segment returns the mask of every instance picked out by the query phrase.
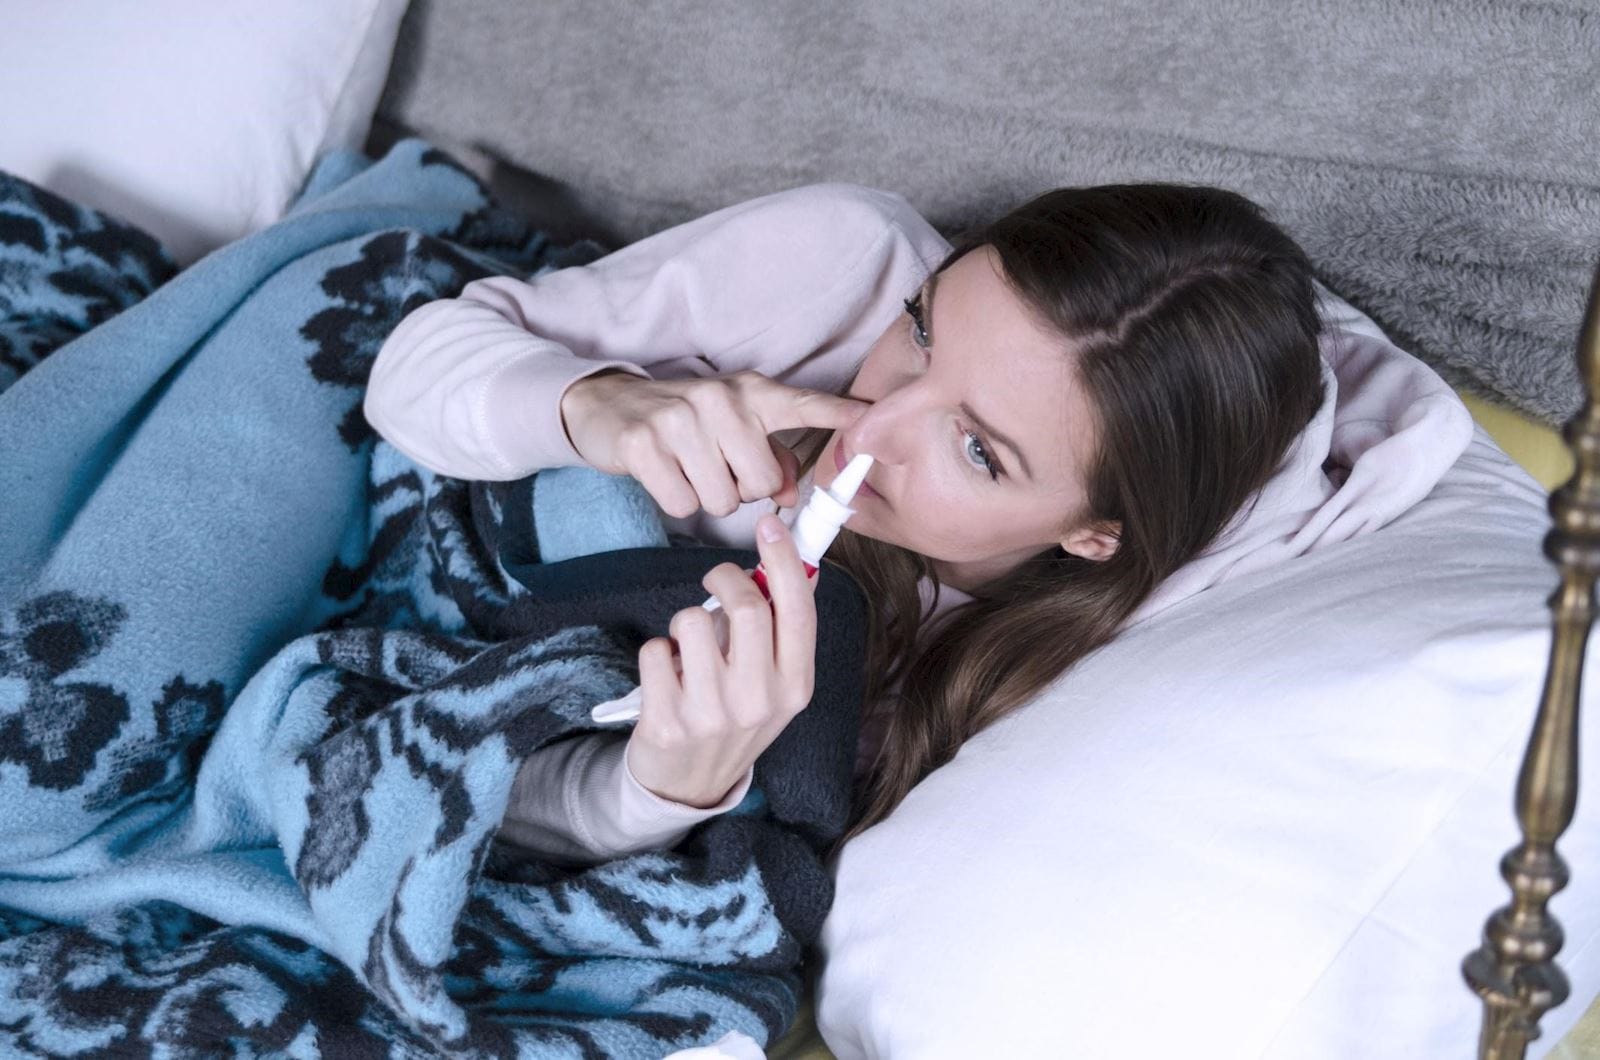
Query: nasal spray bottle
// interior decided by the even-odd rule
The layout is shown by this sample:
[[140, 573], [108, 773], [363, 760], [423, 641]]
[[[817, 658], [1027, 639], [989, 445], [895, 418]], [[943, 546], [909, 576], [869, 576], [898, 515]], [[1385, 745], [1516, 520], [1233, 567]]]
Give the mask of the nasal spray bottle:
[[[840, 472], [828, 488], [816, 487], [789, 528], [809, 580], [817, 576], [821, 558], [855, 509], [849, 507], [872, 465], [874, 458], [865, 453], [856, 455]], [[591, 712], [592, 720], [598, 723], [638, 719], [643, 691], [637, 686], [625, 696], [596, 705]], [[717, 643], [725, 653], [729, 642], [728, 620], [717, 597], [712, 596], [700, 606], [714, 614]], [[759, 564], [750, 574], [764, 596], [770, 600], [765, 564]], [[682, 667], [674, 656], [675, 665]]]

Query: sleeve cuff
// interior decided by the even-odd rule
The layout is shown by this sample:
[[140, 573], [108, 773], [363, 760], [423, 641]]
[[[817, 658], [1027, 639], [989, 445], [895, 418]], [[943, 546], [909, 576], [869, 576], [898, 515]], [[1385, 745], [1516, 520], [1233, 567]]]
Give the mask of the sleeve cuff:
[[626, 762], [626, 750], [631, 740], [618, 740], [599, 749], [585, 765], [575, 823], [587, 844], [619, 856], [646, 849], [668, 849], [681, 841], [695, 824], [729, 810], [741, 803], [753, 782], [753, 767], [716, 806], [701, 808], [664, 799], [642, 786]]
[[608, 855], [587, 844], [574, 825], [573, 803], [577, 798], [581, 772], [596, 750], [610, 742], [626, 740], [626, 734], [596, 733], [555, 741], [528, 755], [517, 769], [498, 837], [521, 849], [547, 858], [569, 862], [591, 863]]
[[532, 352], [510, 359], [485, 380], [482, 427], [485, 443], [508, 478], [520, 478], [547, 467], [586, 466], [565, 432], [561, 417], [561, 402], [568, 389], [577, 382], [605, 369], [621, 369], [646, 379], [653, 378], [644, 368], [624, 360], [583, 360], [570, 356], [553, 357]]

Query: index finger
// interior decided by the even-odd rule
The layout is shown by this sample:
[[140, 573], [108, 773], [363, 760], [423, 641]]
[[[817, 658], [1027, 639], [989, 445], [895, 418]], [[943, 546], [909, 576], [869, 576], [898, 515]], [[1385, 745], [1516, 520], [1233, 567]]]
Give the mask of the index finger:
[[[809, 683], [809, 674], [815, 660], [816, 609], [810, 579], [793, 537], [777, 516], [771, 513], [762, 516], [757, 525], [757, 539], [774, 613], [775, 667], [778, 673], [799, 683]], [[779, 541], [769, 542], [763, 538], [762, 529], [775, 526], [779, 533]]]
[[768, 434], [797, 427], [817, 427], [841, 429], [849, 426], [870, 407], [870, 402], [810, 388], [798, 388], [764, 378], [755, 391], [754, 407]]

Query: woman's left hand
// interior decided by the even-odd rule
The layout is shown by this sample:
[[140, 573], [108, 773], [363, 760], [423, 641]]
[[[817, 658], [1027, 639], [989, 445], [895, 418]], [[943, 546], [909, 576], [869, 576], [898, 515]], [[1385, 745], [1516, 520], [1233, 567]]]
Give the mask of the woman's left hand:
[[[758, 520], [758, 546], [772, 598], [770, 604], [751, 577], [735, 563], [722, 563], [707, 572], [702, 584], [720, 600], [730, 630], [726, 655], [717, 641], [714, 614], [698, 606], [679, 611], [670, 622], [671, 637], [652, 638], [640, 648], [641, 710], [625, 751], [629, 768], [642, 785], [664, 799], [700, 808], [719, 804], [787, 725], [811, 700], [814, 684], [816, 613], [813, 586], [790, 533], [774, 513]], [[776, 542], [762, 540], [761, 529], [776, 526], [780, 536]], [[681, 677], [674, 667], [673, 644], [681, 655]]]

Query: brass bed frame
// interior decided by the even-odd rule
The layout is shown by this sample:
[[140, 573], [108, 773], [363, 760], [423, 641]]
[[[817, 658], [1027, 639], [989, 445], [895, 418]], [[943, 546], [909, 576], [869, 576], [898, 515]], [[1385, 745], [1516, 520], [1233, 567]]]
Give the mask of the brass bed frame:
[[1462, 961], [1462, 974], [1484, 1005], [1478, 1049], [1479, 1060], [1523, 1060], [1528, 1043], [1540, 1036], [1539, 1021], [1544, 1013], [1567, 1000], [1571, 986], [1553, 959], [1565, 940], [1560, 925], [1546, 908], [1550, 897], [1568, 884], [1570, 872], [1554, 845], [1572, 821], [1577, 800], [1579, 700], [1587, 640], [1595, 617], [1595, 583], [1600, 571], [1600, 341], [1600, 270], [1597, 266], [1577, 347], [1578, 367], [1585, 386], [1585, 404], [1561, 432], [1575, 459], [1575, 472], [1550, 498], [1553, 527], [1544, 540], [1544, 551], [1559, 567], [1560, 583], [1548, 600], [1554, 614], [1551, 649], [1540, 705], [1518, 778], [1514, 807], [1524, 839], [1501, 858], [1500, 871], [1512, 889], [1512, 900], [1488, 917], [1481, 946]]

